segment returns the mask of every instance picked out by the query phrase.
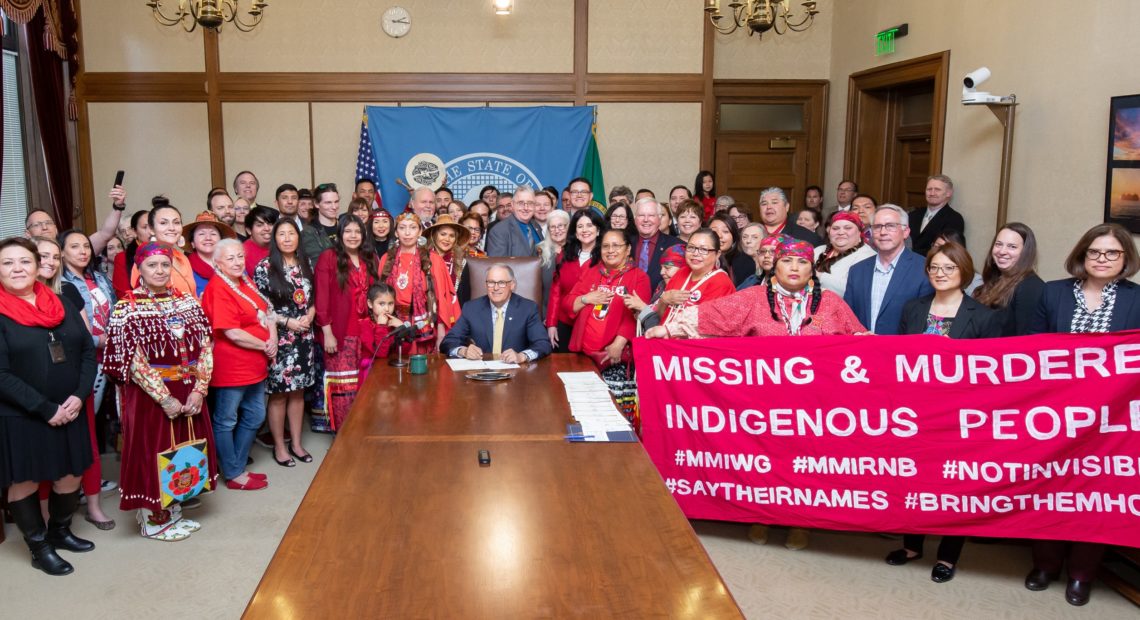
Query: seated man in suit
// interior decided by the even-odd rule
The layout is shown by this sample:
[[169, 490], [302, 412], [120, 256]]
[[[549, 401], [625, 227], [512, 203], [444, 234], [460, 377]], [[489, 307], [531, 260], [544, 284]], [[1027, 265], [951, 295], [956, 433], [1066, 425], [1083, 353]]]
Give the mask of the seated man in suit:
[[933, 294], [934, 290], [927, 278], [924, 257], [906, 249], [905, 242], [910, 233], [906, 212], [898, 205], [884, 204], [876, 208], [872, 226], [876, 255], [856, 263], [850, 268], [844, 299], [861, 323], [878, 335], [899, 335], [903, 309], [906, 303], [913, 299]]
[[459, 319], [442, 341], [439, 349], [452, 357], [460, 357], [472, 360], [482, 359], [485, 352], [491, 352], [495, 358], [508, 363], [524, 363], [536, 360], [551, 353], [552, 347], [537, 306], [533, 301], [514, 294], [516, 284], [514, 272], [507, 264], [492, 265], [486, 276], [487, 295], [464, 303]]
[[541, 228], [533, 221], [535, 209], [534, 190], [526, 186], [519, 186], [513, 196], [513, 213], [500, 220], [498, 224], [488, 230], [485, 247], [487, 255], [491, 257], [534, 256], [536, 247], [542, 240]]
[[954, 192], [953, 181], [946, 175], [936, 175], [928, 178], [925, 190], [926, 207], [913, 210], [909, 215], [909, 223], [913, 240], [913, 250], [924, 258], [940, 235], [949, 230], [956, 230], [964, 235], [965, 226], [963, 216], [949, 205]]

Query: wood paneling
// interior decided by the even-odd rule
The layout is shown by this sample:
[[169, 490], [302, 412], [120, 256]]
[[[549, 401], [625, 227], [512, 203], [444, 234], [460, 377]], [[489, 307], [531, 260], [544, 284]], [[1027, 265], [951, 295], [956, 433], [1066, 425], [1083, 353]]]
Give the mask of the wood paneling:
[[555, 101], [572, 99], [574, 95], [574, 76], [570, 74], [463, 74], [441, 73], [423, 74], [401, 73], [347, 73], [325, 74], [293, 73], [240, 73], [226, 72], [219, 75], [219, 93], [223, 101], [287, 102], [292, 101], [322, 102], [381, 101], [408, 102], [432, 102], [436, 101], [467, 102], [507, 101], [524, 99], [528, 101]]
[[207, 96], [207, 77], [205, 73], [118, 73], [114, 72], [100, 73], [89, 73], [84, 72], [77, 77], [76, 96], [80, 102], [196, 102], [205, 101]]
[[592, 74], [587, 77], [587, 99], [591, 102], [702, 102], [704, 95], [704, 80], [701, 74]]
[[890, 89], [926, 82], [933, 84], [933, 107], [930, 125], [929, 174], [941, 173], [944, 138], [950, 51], [946, 51], [851, 74], [849, 80], [846, 140], [844, 154], [844, 177], [855, 180], [864, 192], [874, 192], [878, 186], [878, 195], [881, 199], [889, 188], [885, 164], [874, 160], [882, 160], [891, 147], [892, 138], [888, 139], [889, 129], [893, 126]]

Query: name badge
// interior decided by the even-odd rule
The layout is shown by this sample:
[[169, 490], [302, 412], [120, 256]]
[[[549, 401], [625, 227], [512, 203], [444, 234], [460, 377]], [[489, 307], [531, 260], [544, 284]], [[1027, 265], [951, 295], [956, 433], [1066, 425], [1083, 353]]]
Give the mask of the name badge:
[[49, 332], [49, 336], [50, 340], [48, 346], [51, 361], [56, 364], [62, 363], [67, 361], [67, 359], [63, 344], [59, 341], [55, 339], [54, 333]]

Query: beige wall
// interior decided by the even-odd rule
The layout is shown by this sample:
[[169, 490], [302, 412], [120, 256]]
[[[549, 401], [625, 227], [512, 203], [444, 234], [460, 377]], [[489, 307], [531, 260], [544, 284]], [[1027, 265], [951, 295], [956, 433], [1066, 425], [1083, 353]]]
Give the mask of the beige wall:
[[[809, 29], [801, 33], [790, 32], [783, 35], [768, 33], [761, 39], [740, 30], [728, 35], [718, 33], [715, 37], [714, 62], [714, 76], [718, 79], [828, 79], [830, 75], [832, 40], [832, 25], [836, 20], [835, 13], [837, 4], [845, 4], [853, 0], [819, 0], [818, 5], [820, 12]], [[799, 2], [793, 2], [793, 15], [797, 18], [803, 14]]]
[[[222, 71], [403, 72], [527, 72], [568, 73], [573, 71], [573, 0], [549, 0], [520, 2], [512, 16], [495, 16], [488, 0], [403, 0], [399, 3], [370, 0], [306, 0], [271, 3], [260, 26], [251, 33], [224, 32], [220, 40]], [[381, 31], [381, 14], [394, 3], [407, 8], [413, 24], [408, 36], [392, 39]]]
[[150, 209], [150, 198], [163, 193], [182, 211], [185, 221], [204, 207], [206, 195], [210, 186], [210, 170], [207, 111], [205, 103], [91, 103], [89, 109], [92, 161], [97, 221], [101, 223], [110, 210], [110, 203], [106, 197], [118, 169], [126, 172], [124, 183], [128, 191], [128, 215], [137, 209]]
[[[826, 173], [827, 201], [832, 202], [834, 189], [842, 175], [848, 76], [853, 72], [943, 50], [951, 50], [943, 171], [954, 179], [957, 187], [954, 205], [966, 215], [968, 240], [976, 259], [983, 256], [994, 232], [1003, 128], [986, 108], [960, 105], [961, 81], [966, 73], [987, 65], [994, 75], [981, 89], [1004, 95], [1015, 93], [1019, 98], [1011, 178], [1009, 218], [1032, 226], [1042, 249], [1039, 271], [1046, 278], [1061, 277], [1063, 257], [1084, 229], [1102, 221], [1109, 97], [1140, 92], [1140, 40], [1134, 35], [1140, 20], [1140, 1], [1108, 0], [1082, 4], [1079, 10], [1065, 0], [925, 0], [850, 0], [836, 4], [835, 21], [844, 25], [833, 32], [831, 63], [831, 99]], [[898, 52], [892, 56], [874, 57], [874, 35], [879, 29], [908, 22], [911, 35], [898, 41]]]
[[[178, 27], [165, 27], [158, 24], [144, 2], [136, 0], [86, 0], [81, 5], [81, 21], [83, 54], [86, 72], [138, 72], [149, 71], [200, 72], [205, 70], [204, 49], [201, 31], [189, 34]], [[165, 4], [172, 4], [172, 0], [166, 0]]]
[[291, 183], [300, 187], [306, 187], [311, 174], [311, 167], [308, 103], [224, 103], [223, 108], [225, 147], [226, 179], [228, 187], [233, 194], [232, 182], [236, 175], [243, 170], [252, 170], [258, 178], [260, 187], [257, 199], [258, 204], [273, 206], [275, 188], [284, 183]]
[[591, 73], [700, 73], [702, 68], [704, 12], [691, 0], [605, 0], [589, 3], [589, 42], [588, 67]]
[[679, 183], [689, 184], [699, 167], [700, 123], [700, 103], [603, 103], [598, 105], [598, 142], [607, 190], [618, 184], [626, 185], [635, 191], [642, 187], [652, 189], [659, 198], [667, 196], [669, 188]]

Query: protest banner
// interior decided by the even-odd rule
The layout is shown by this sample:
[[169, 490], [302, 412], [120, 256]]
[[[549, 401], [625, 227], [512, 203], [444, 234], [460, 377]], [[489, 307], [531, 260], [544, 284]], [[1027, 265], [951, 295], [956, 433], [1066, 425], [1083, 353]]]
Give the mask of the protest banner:
[[634, 347], [644, 446], [686, 516], [694, 518], [848, 530], [1079, 540], [1140, 547], [1140, 331], [1087, 335], [1060, 334], [985, 340], [955, 340], [932, 336], [867, 336], [735, 338], [692, 340], [638, 340]]

